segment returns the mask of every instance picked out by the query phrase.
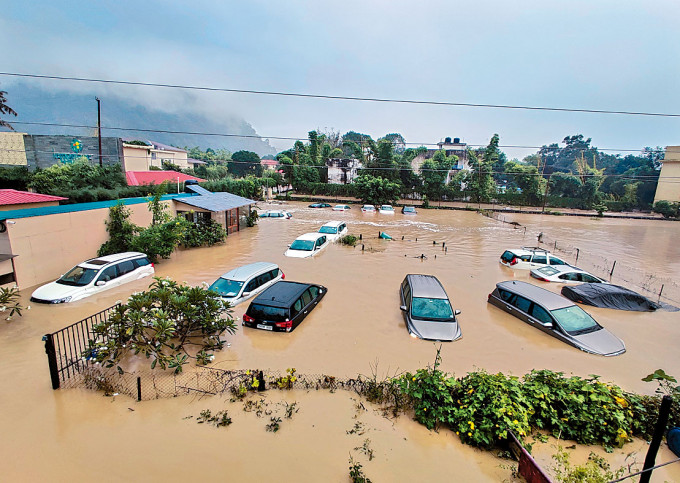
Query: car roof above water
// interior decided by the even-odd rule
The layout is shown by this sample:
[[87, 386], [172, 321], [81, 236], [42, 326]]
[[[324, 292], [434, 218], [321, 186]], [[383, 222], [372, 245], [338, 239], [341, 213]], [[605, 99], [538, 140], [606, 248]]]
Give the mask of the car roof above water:
[[113, 254], [90, 259], [77, 265], [84, 266], [90, 266], [98, 268], [106, 264], [134, 258], [146, 257], [146, 254], [139, 252], [125, 252], [121, 253]]
[[223, 274], [220, 278], [244, 282], [254, 275], [279, 268], [276, 264], [268, 262], [257, 262], [239, 267]]
[[505, 281], [496, 284], [497, 288], [506, 290], [529, 299], [540, 304], [550, 311], [561, 308], [570, 307], [576, 304], [566, 298], [551, 291], [541, 288], [529, 283], [521, 281]]
[[268, 288], [255, 298], [252, 303], [257, 304], [275, 307], [287, 308], [291, 306], [297, 299], [311, 284], [281, 280], [277, 282]]
[[407, 275], [411, 288], [413, 297], [439, 298], [444, 299], [448, 297], [443, 287], [436, 277], [431, 275], [413, 274]]

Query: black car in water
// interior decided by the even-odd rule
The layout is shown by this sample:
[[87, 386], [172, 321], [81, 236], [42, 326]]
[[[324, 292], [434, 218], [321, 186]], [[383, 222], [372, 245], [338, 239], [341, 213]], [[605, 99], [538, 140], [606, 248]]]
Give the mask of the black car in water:
[[331, 207], [331, 205], [327, 203], [314, 203], [309, 205], [310, 208], [327, 208]]
[[279, 281], [264, 291], [252, 301], [243, 317], [243, 326], [272, 331], [285, 331], [289, 332], [296, 328], [316, 306], [326, 294], [327, 288], [321, 285], [288, 281]]

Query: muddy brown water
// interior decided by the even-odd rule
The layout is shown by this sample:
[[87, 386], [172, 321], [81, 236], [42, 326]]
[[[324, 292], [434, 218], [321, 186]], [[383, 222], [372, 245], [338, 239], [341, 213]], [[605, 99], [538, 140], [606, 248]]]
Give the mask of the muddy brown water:
[[[300, 373], [336, 375], [342, 377], [364, 374], [392, 375], [433, 363], [436, 344], [409, 337], [399, 308], [398, 286], [408, 272], [437, 275], [460, 313], [463, 339], [442, 345], [443, 369], [459, 376], [477, 368], [521, 375], [535, 368], [545, 368], [582, 376], [597, 374], [629, 390], [651, 393], [655, 387], [639, 379], [659, 368], [680, 376], [680, 315], [670, 312], [636, 313], [586, 308], [599, 322], [626, 342], [627, 353], [612, 359], [583, 353], [522, 323], [485, 302], [496, 282], [511, 279], [532, 281], [527, 272], [513, 271], [498, 264], [498, 257], [505, 248], [534, 244], [538, 233], [631, 265], [638, 264], [676, 281], [680, 272], [680, 245], [676, 241], [680, 225], [661, 221], [597, 220], [518, 214], [511, 219], [527, 226], [527, 232], [471, 212], [419, 210], [417, 216], [362, 214], [356, 205], [348, 213], [308, 208], [306, 203], [291, 203], [281, 206], [293, 212], [292, 220], [266, 219], [253, 228], [230, 236], [225, 245], [179, 252], [156, 266], [156, 274], [192, 284], [210, 282], [229, 269], [259, 260], [279, 263], [288, 280], [318, 282], [328, 287], [328, 295], [294, 332], [287, 334], [239, 328], [228, 340], [231, 346], [216, 354], [215, 366], [225, 368], [296, 368]], [[349, 454], [355, 455], [372, 481], [498, 481], [511, 477], [506, 462], [489, 453], [465, 447], [448, 431], [430, 432], [406, 416], [390, 422], [366, 403], [363, 411], [349, 392], [268, 392], [265, 397], [273, 409], [296, 400], [300, 411], [275, 434], [264, 431], [266, 421], [221, 397], [199, 399], [186, 397], [138, 403], [126, 397], [106, 398], [97, 393], [76, 389], [52, 391], [41, 336], [96, 312], [148, 286], [147, 278], [71, 304], [55, 306], [33, 305], [22, 317], [0, 323], [0, 427], [2, 431], [0, 473], [4, 481], [68, 480], [90, 478], [113, 480], [182, 480], [208, 477], [231, 480], [346, 481]], [[364, 247], [329, 246], [313, 259], [289, 259], [282, 254], [295, 237], [334, 219], [347, 220], [351, 234], [362, 235]], [[205, 408], [229, 410], [235, 424], [219, 429], [196, 424], [194, 417]], [[622, 465], [625, 454], [637, 450], [639, 462], [644, 460], [645, 443], [635, 442], [609, 458]], [[680, 464], [657, 471], [652, 481], [680, 481]], [[368, 438], [376, 457], [371, 461], [356, 449]], [[358, 420], [368, 428], [363, 436], [346, 434]], [[536, 452], [547, 466], [552, 449], [546, 447]], [[671, 460], [671, 453], [664, 447], [657, 461]], [[248, 302], [234, 308], [234, 315], [241, 318]], [[394, 238], [390, 241], [378, 239], [381, 230]], [[590, 448], [578, 448], [577, 455], [585, 458]], [[22, 293], [27, 306], [32, 288]]]

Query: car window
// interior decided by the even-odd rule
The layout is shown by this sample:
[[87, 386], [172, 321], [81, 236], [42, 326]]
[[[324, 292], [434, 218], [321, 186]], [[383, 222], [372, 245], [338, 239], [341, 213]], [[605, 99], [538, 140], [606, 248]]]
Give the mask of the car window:
[[114, 279], [118, 277], [117, 267], [118, 266], [114, 265], [103, 270], [100, 275], [97, 281], [103, 281], [107, 282]]
[[566, 273], [559, 276], [559, 277], [561, 280], [572, 281], [578, 281], [578, 275], [579, 274], [571, 272], [573, 273]]
[[499, 294], [501, 299], [506, 302], [512, 304], [511, 298], [512, 299], [514, 295], [514, 294], [508, 291], [499, 289]]
[[268, 282], [272, 279], [272, 273], [270, 272], [266, 272], [258, 277], [258, 280], [259, 284], [257, 285], [261, 285], [264, 284]]
[[403, 288], [404, 300], [406, 301], [410, 300], [411, 291], [410, 290], [410, 286], [406, 280], [403, 284]]
[[336, 234], [338, 232], [338, 228], [330, 226], [322, 226], [319, 230], [320, 233], [332, 234]]
[[510, 263], [515, 256], [511, 251], [506, 250], [501, 256], [501, 259], [507, 263]]
[[291, 244], [290, 249], [293, 250], [307, 251], [311, 251], [313, 250], [315, 245], [313, 241], [309, 240], [301, 240], [297, 239]]
[[119, 276], [121, 276], [133, 271], [135, 267], [132, 261], [123, 261], [118, 264], [118, 268]]
[[548, 312], [544, 309], [538, 305], [534, 303], [531, 311], [531, 315], [542, 323], [545, 324], [552, 324], [552, 318]]
[[590, 315], [578, 306], [574, 305], [574, 306], [552, 310], [551, 312], [554, 317], [560, 326], [571, 335], [576, 335], [591, 332], [599, 329], [600, 327]]
[[520, 296], [516, 296], [516, 297], [512, 303], [515, 307], [524, 312], [528, 313], [531, 303], [531, 301], [525, 298]]
[[530, 262], [531, 260], [531, 255], [520, 255], [519, 259], [525, 262]]
[[301, 299], [297, 299], [293, 306], [291, 310], [291, 316], [294, 317], [302, 310], [303, 304]]
[[210, 285], [209, 289], [214, 291], [225, 297], [236, 297], [240, 291], [241, 287], [243, 286], [243, 282], [239, 281], [229, 280], [230, 279], [219, 278], [214, 283]]
[[302, 300], [303, 306], [307, 306], [311, 301], [312, 300], [312, 296], [308, 288], [303, 294], [302, 296]]
[[582, 280], [583, 282], [592, 283], [600, 283], [601, 281], [595, 277], [588, 274], [582, 274]]
[[265, 305], [252, 303], [246, 313], [250, 316], [256, 319], [272, 321], [285, 321], [288, 317], [288, 310], [280, 307], [273, 307]]
[[411, 309], [411, 314], [413, 318], [425, 319], [448, 320], [453, 319], [453, 312], [448, 299], [425, 298], [421, 297], [414, 297]]
[[551, 255], [550, 258], [550, 265], [566, 265], [566, 262], [562, 261], [562, 260]]
[[60, 278], [57, 283], [65, 285], [76, 286], [83, 286], [89, 284], [95, 277], [99, 271], [98, 269], [84, 268], [85, 267], [76, 266]]
[[343, 232], [341, 231], [345, 230], [346, 226], [345, 224], [341, 224], [338, 229], [338, 232]]
[[244, 292], [250, 292], [254, 290], [258, 287], [257, 278], [256, 278], [249, 281], [244, 290]]
[[277, 268], [269, 272], [270, 276], [270, 280], [273, 279], [274, 279], [279, 276], [280, 269]]
[[547, 258], [545, 254], [534, 254], [533, 259], [532, 257], [532, 262], [535, 263], [543, 264], [547, 264]]
[[310, 293], [313, 299], [314, 299], [318, 296], [319, 290], [319, 288], [315, 286], [313, 286], [309, 288]]
[[135, 268], [149, 265], [151, 262], [147, 259], [149, 258], [143, 257], [145, 258], [140, 258], [133, 260], [134, 264], [135, 264]]

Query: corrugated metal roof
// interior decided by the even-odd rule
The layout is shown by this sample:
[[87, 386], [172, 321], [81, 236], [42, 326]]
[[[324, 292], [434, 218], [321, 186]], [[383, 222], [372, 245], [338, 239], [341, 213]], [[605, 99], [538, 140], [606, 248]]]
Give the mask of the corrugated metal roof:
[[200, 195], [208, 195], [213, 194], [213, 193], [202, 187], [198, 185], [191, 184], [187, 184], [184, 189]]
[[[136, 198], [126, 198], [119, 200], [114, 200], [86, 203], [70, 204], [64, 205], [16, 210], [0, 211], [0, 220], [17, 219], [37, 216], [84, 211], [105, 208], [109, 208], [121, 201], [126, 205], [145, 203], [149, 202], [147, 197], [138, 197]], [[180, 194], [164, 195], [160, 199], [165, 200], [188, 197], [192, 195], [185, 193]]]
[[180, 148], [178, 148], [168, 145], [160, 143], [153, 141], [149, 141], [152, 145], [155, 148], [160, 150], [178, 152], [182, 152], [186, 153], [187, 151]]
[[179, 199], [175, 199], [176, 202], [185, 204], [206, 210], [216, 212], [224, 211], [257, 203], [256, 201], [229, 193], [222, 192], [203, 195], [193, 196]]
[[201, 182], [206, 180], [174, 171], [164, 171], [156, 170], [154, 171], [126, 171], [126, 177], [128, 185], [133, 186], [160, 184], [166, 181], [177, 183], [178, 178], [181, 183], [189, 179], [196, 180]]
[[24, 204], [66, 200], [69, 198], [62, 197], [29, 192], [10, 189], [0, 189], [0, 205], [5, 205]]

